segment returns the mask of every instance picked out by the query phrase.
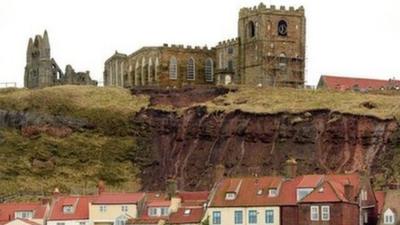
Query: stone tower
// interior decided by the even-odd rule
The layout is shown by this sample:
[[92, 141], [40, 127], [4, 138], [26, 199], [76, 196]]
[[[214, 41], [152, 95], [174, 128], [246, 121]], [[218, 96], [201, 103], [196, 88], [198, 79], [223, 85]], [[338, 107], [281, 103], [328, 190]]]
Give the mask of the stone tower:
[[239, 13], [238, 29], [240, 42], [239, 47], [239, 71], [241, 83], [244, 84], [270, 86], [277, 86], [300, 87], [304, 84], [305, 56], [305, 38], [306, 24], [303, 6], [295, 10], [292, 6], [288, 9], [282, 6], [278, 9], [273, 6], [267, 7], [261, 3], [258, 7], [250, 8], [242, 8]]
[[40, 88], [54, 85], [57, 78], [57, 72], [53, 66], [53, 65], [50, 53], [50, 46], [47, 31], [45, 31], [43, 35], [44, 36], [36, 35], [34, 39], [30, 38], [28, 43], [27, 56], [27, 63], [25, 68], [24, 83], [25, 88]]

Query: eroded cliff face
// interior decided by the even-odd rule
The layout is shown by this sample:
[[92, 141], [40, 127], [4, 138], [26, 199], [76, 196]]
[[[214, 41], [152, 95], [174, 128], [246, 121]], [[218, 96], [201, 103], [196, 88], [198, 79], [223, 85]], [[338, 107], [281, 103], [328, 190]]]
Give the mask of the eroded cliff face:
[[144, 190], [154, 190], [164, 186], [165, 180], [171, 176], [177, 179], [179, 188], [187, 190], [200, 190], [210, 188], [213, 182], [216, 166], [220, 164], [225, 166], [225, 176], [283, 174], [286, 160], [294, 157], [298, 163], [298, 173], [339, 173], [359, 171], [364, 171], [373, 175], [382, 172], [383, 168], [378, 164], [384, 160], [390, 160], [393, 154], [391, 149], [399, 143], [398, 124], [396, 120], [383, 120], [373, 117], [343, 114], [326, 110], [310, 111], [299, 114], [280, 113], [276, 114], [256, 114], [237, 111], [227, 113], [221, 112], [208, 113], [205, 107], [200, 106], [187, 109], [182, 115], [172, 112], [168, 112], [152, 109], [146, 109], [137, 114], [133, 120], [139, 129], [137, 135], [142, 137], [143, 142], [136, 156], [136, 162], [141, 168], [141, 177]]

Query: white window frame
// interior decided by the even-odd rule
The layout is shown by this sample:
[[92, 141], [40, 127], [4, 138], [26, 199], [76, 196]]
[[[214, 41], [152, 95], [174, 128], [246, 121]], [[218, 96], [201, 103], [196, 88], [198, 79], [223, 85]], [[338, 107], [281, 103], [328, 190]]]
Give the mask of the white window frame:
[[103, 212], [107, 212], [107, 206], [105, 205], [100, 205], [99, 207], [99, 211], [105, 213]]
[[278, 192], [276, 188], [272, 188], [268, 189], [268, 197], [276, 197]]
[[64, 205], [63, 208], [63, 213], [68, 214], [74, 213], [73, 212], [74, 210], [72, 205]]
[[153, 216], [153, 217], [158, 215], [158, 208], [152, 207], [151, 206], [148, 210], [148, 214], [149, 216]]
[[395, 223], [395, 215], [393, 211], [391, 209], [387, 209], [384, 214], [384, 224], [387, 225], [391, 225]]
[[[234, 213], [234, 224], [243, 224], [243, 211], [241, 210], [235, 210]], [[240, 217], [239, 217], [238, 215], [240, 215]], [[240, 220], [238, 219], [240, 218]]]
[[313, 221], [319, 221], [319, 206], [311, 206], [310, 209], [310, 220]]
[[16, 211], [15, 214], [15, 218], [28, 219], [34, 218], [33, 217], [33, 211]]
[[324, 205], [326, 206], [321, 206], [321, 220], [324, 221], [329, 221], [330, 219], [330, 206]]
[[169, 208], [167, 207], [163, 207], [161, 208], [160, 209], [160, 216], [168, 216], [169, 214]]
[[[258, 222], [258, 211], [253, 209], [251, 210], [249, 210], [248, 213], [248, 224], [257, 224]], [[255, 221], [250, 220], [252, 219], [255, 219]], [[256, 215], [251, 214], [253, 213]], [[252, 217], [253, 216], [255, 217]]]
[[[269, 209], [265, 210], [265, 221], [266, 219], [265, 223], [268, 224], [274, 224], [275, 218], [275, 214], [273, 209]], [[268, 213], [272, 213], [272, 221], [267, 221], [268, 219]]]
[[122, 205], [121, 207], [121, 211], [124, 212], [128, 212], [128, 206], [126, 205]]
[[177, 80], [178, 78], [178, 63], [176, 57], [172, 56], [170, 59], [169, 66], [169, 79], [172, 80]]
[[231, 192], [227, 192], [225, 196], [225, 200], [232, 200], [236, 199], [236, 193]]
[[[218, 224], [216, 225], [222, 224], [222, 218], [221, 211], [213, 211], [212, 214], [212, 224]], [[217, 221], [217, 217], [218, 219], [220, 221]], [[215, 216], [218, 215], [218, 217]]]

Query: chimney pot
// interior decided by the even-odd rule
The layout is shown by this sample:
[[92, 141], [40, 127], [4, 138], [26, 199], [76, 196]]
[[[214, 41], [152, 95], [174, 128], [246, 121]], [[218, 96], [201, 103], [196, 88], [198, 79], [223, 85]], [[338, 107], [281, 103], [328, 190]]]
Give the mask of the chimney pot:
[[286, 171], [288, 178], [293, 178], [297, 176], [297, 163], [295, 159], [291, 158], [286, 161]]

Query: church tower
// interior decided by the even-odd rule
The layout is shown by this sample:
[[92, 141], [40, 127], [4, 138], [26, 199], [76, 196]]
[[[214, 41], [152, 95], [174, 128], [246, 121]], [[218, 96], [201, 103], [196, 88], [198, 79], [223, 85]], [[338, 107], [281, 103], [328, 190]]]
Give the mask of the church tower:
[[43, 35], [44, 36], [36, 35], [34, 39], [30, 38], [28, 43], [27, 54], [27, 63], [25, 68], [24, 81], [24, 86], [27, 88], [40, 88], [55, 85], [56, 78], [57, 75], [52, 65], [52, 61], [50, 53], [50, 46], [47, 31], [45, 31]]
[[273, 6], [267, 7], [261, 3], [258, 7], [250, 8], [242, 8], [239, 13], [238, 32], [240, 42], [239, 47], [239, 61], [240, 65], [239, 72], [242, 85], [243, 84], [270, 86], [302, 87], [304, 83], [305, 57], [305, 39], [306, 23], [303, 6], [295, 10], [292, 6], [288, 9], [282, 6], [278, 9]]

